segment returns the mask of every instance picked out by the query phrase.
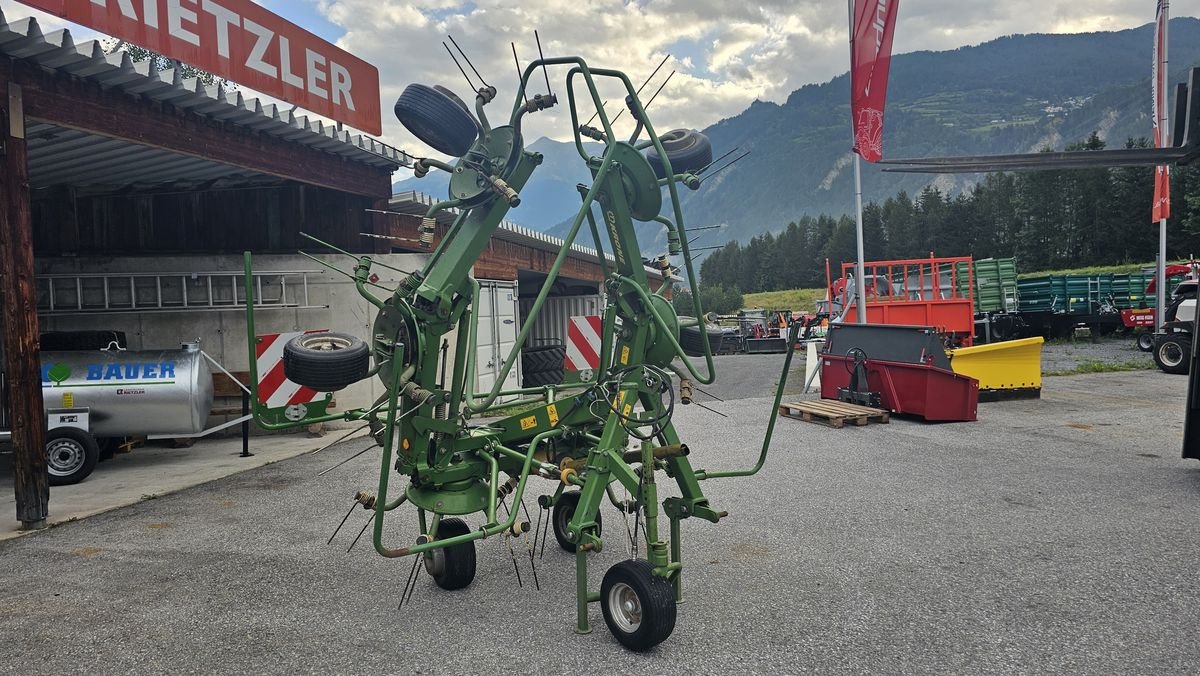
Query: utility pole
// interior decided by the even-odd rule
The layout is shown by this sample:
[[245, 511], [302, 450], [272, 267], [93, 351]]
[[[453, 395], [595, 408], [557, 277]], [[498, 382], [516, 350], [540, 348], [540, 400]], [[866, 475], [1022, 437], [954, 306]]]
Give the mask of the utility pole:
[[7, 91], [7, 127], [4, 142], [0, 187], [0, 281], [3, 303], [4, 366], [9, 389], [8, 402], [14, 451], [16, 516], [24, 530], [45, 528], [48, 512], [49, 490], [45, 450], [45, 419], [42, 400], [35, 272], [34, 272], [30, 198], [22, 91], [20, 86], [10, 82]]

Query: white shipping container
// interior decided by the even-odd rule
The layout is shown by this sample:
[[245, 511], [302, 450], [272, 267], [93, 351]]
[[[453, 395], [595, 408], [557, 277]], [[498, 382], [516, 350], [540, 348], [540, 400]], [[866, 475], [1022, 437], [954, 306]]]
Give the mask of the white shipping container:
[[[604, 304], [603, 296], [596, 294], [589, 295], [561, 296], [547, 298], [540, 311], [525, 344], [526, 348], [548, 345], [565, 345], [567, 340], [567, 329], [568, 321], [571, 316], [598, 315], [603, 312]], [[520, 299], [520, 314], [523, 326], [533, 305], [534, 298]]]

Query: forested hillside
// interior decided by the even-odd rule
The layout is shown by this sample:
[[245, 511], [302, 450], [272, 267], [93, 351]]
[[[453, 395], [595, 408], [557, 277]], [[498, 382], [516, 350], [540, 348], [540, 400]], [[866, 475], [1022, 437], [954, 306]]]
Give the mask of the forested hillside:
[[[1154, 260], [1157, 253], [1158, 225], [1149, 219], [1154, 176], [1151, 167], [991, 174], [968, 192], [954, 197], [930, 186], [911, 196], [907, 192], [864, 206], [864, 238], [866, 260], [895, 260], [929, 256], [1016, 257], [1020, 272]], [[744, 245], [732, 241], [703, 261], [700, 274], [703, 284], [733, 287], [747, 293], [780, 289], [824, 287], [826, 257], [837, 275], [841, 263], [855, 259], [855, 225], [852, 217], [804, 216], [788, 224], [780, 233], [759, 235]], [[1169, 226], [1169, 256], [1185, 258], [1200, 252], [1200, 169], [1177, 169], [1172, 173], [1173, 211]], [[1095, 135], [1076, 149], [1100, 150], [1106, 145]]]

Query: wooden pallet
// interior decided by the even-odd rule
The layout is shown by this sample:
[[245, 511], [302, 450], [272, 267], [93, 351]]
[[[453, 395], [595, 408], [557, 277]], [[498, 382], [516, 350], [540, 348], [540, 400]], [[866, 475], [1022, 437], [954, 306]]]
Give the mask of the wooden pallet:
[[825, 424], [834, 428], [840, 428], [848, 423], [858, 426], [865, 426], [871, 421], [886, 424], [890, 422], [890, 415], [888, 411], [832, 400], [816, 400], [781, 404], [779, 411], [781, 415], [805, 421]]

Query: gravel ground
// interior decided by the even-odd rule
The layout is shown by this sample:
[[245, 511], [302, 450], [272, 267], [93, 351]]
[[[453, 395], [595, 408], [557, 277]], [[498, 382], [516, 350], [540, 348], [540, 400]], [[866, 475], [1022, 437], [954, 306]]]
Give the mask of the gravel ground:
[[1138, 350], [1131, 336], [1114, 336], [1100, 338], [1094, 341], [1083, 339], [1076, 341], [1057, 340], [1043, 345], [1042, 366], [1044, 373], [1067, 371], [1074, 369], [1084, 363], [1097, 361], [1109, 364], [1136, 365], [1142, 368], [1151, 369], [1155, 368], [1151, 354]]
[[[370, 452], [320, 479], [315, 474], [358, 451], [360, 442], [297, 458], [0, 545], [0, 662], [10, 674], [57, 674], [85, 669], [99, 673], [734, 673], [1194, 673], [1200, 652], [1190, 629], [1200, 624], [1200, 590], [1195, 581], [1195, 525], [1200, 519], [1200, 466], [1178, 459], [1185, 379], [1150, 371], [1049, 378], [1042, 400], [983, 404], [978, 423], [930, 425], [908, 420], [838, 430], [781, 419], [771, 457], [759, 477], [705, 482], [711, 504], [732, 514], [719, 524], [684, 524], [685, 597], [673, 637], [645, 656], [627, 653], [609, 636], [597, 607], [591, 607], [592, 634], [578, 637], [573, 630], [573, 562], [551, 543], [538, 567], [540, 592], [529, 588], [530, 564], [520, 563], [526, 586], [518, 589], [507, 549], [500, 538], [480, 543], [478, 575], [468, 590], [443, 593], [423, 575], [408, 607], [395, 608], [410, 565], [381, 558], [364, 545], [344, 551], [366, 515], [358, 510], [331, 547], [324, 544], [357, 490], [373, 485], [378, 468]], [[718, 361], [729, 381], [712, 391], [727, 401], [710, 403], [729, 418], [694, 407], [678, 407], [675, 419], [697, 467], [730, 468], [751, 465], [757, 455], [778, 363], [758, 356]], [[590, 583], [596, 588], [605, 569], [625, 557], [621, 515], [605, 512], [609, 547], [591, 558]], [[417, 532], [410, 512], [388, 523], [386, 543], [411, 542]], [[544, 481], [532, 487], [534, 495], [554, 488]]]

